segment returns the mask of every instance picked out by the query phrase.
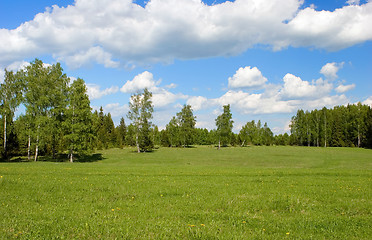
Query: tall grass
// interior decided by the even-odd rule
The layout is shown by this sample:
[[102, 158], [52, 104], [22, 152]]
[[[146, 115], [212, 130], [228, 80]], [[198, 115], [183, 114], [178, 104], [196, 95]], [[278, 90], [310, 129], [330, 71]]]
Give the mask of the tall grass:
[[267, 147], [225, 148], [219, 151], [211, 147], [198, 147], [182, 149], [161, 148], [151, 153], [138, 154], [132, 149], [113, 149], [101, 152], [104, 159], [89, 163], [56, 163], [48, 162], [26, 163], [0, 163], [0, 238], [43, 239], [261, 239], [369, 239], [371, 235], [372, 150], [345, 148]]

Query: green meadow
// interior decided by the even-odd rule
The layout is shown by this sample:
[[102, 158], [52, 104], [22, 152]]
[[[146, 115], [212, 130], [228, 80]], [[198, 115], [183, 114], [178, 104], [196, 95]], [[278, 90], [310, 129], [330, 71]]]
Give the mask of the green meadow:
[[212, 147], [199, 146], [194, 148], [161, 148], [149, 153], [136, 154], [132, 148], [103, 150], [79, 163], [55, 162], [49, 161], [0, 163], [0, 239], [7, 239], [370, 239], [372, 234], [372, 150], [352, 148], [266, 147], [223, 148], [219, 151]]

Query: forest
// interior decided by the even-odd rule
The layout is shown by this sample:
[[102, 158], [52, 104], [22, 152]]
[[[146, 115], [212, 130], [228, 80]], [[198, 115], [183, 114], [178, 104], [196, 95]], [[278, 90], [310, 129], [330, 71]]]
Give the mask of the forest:
[[[131, 121], [130, 125], [126, 123], [123, 115], [118, 126], [115, 126], [110, 113], [105, 114], [102, 107], [97, 111], [92, 111], [84, 80], [79, 78], [71, 82], [64, 72], [59, 63], [52, 65], [45, 64], [40, 60], [36, 59], [24, 69], [14, 72], [5, 70], [4, 82], [0, 85], [1, 143], [0, 151], [2, 161], [6, 161], [14, 157], [25, 157], [29, 160], [37, 161], [40, 156], [45, 156], [55, 159], [69, 159], [72, 163], [75, 158], [92, 153], [96, 150], [134, 146], [138, 152], [147, 152], [159, 147], [189, 147], [195, 145], [215, 145], [217, 149], [226, 146], [270, 145], [289, 145], [325, 147], [372, 147], [372, 112], [371, 107], [360, 103], [346, 106], [337, 106], [332, 109], [325, 108], [311, 111], [298, 110], [296, 115], [292, 117], [290, 134], [282, 134], [274, 136], [267, 123], [251, 121], [246, 123], [237, 134], [233, 132], [233, 124], [230, 105], [223, 106], [223, 113], [215, 119], [216, 128], [212, 130], [196, 128], [196, 118], [190, 105], [184, 105], [181, 111], [174, 116], [162, 131], [152, 121], [154, 108], [151, 101], [152, 93], [146, 89], [142, 92], [132, 95], [129, 104], [130, 109], [126, 117]], [[15, 119], [15, 112], [22, 104], [25, 108], [24, 113]]]

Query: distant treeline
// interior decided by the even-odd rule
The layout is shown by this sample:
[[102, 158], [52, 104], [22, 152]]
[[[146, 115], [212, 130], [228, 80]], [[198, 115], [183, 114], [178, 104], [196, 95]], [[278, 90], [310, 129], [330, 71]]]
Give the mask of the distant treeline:
[[[181, 111], [172, 118], [164, 129], [160, 130], [151, 122], [153, 110], [151, 98], [152, 94], [146, 89], [141, 93], [133, 94], [129, 103], [130, 110], [126, 116], [132, 121], [128, 126], [122, 116], [119, 126], [115, 126], [110, 113], [105, 115], [102, 107], [97, 111], [92, 112], [85, 82], [80, 78], [72, 82], [64, 73], [59, 63], [52, 65], [47, 65], [36, 58], [29, 66], [15, 73], [5, 70], [4, 82], [0, 85], [1, 143], [0, 151], [2, 160], [9, 159], [14, 156], [28, 156], [29, 160], [37, 160], [39, 155], [55, 158], [66, 156], [72, 161], [76, 155], [83, 155], [88, 154], [95, 150], [117, 147], [136, 146], [138, 151], [149, 151], [157, 147], [186, 147], [194, 145], [205, 145], [226, 146], [269, 145], [285, 145], [371, 147], [372, 112], [369, 106], [359, 104], [355, 105], [341, 106], [330, 109], [314, 110], [310, 112], [301, 110], [291, 119], [291, 135], [286, 133], [274, 136], [267, 124], [260, 121], [247, 122], [241, 129], [239, 134], [232, 132], [233, 124], [230, 105], [223, 106], [223, 113], [215, 119], [216, 129], [212, 130], [196, 128], [196, 118], [190, 105], [184, 105]], [[25, 107], [25, 113], [14, 120], [14, 113], [21, 104]]]
[[324, 108], [320, 110], [316, 110], [308, 111], [298, 110], [296, 115], [292, 117], [290, 128], [291, 128], [291, 144], [306, 146], [357, 147], [372, 147], [372, 111], [370, 106], [359, 103], [355, 105], [337, 106], [332, 109]]

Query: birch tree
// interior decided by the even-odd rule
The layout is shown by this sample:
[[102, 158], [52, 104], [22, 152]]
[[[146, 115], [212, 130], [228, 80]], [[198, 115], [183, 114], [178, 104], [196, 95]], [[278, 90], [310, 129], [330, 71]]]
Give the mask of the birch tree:
[[5, 68], [4, 82], [0, 86], [0, 112], [2, 116], [3, 124], [3, 155], [6, 159], [8, 157], [7, 138], [9, 134], [12, 129], [9, 129], [9, 124], [13, 122], [14, 114], [17, 108], [20, 104], [22, 100], [22, 83], [20, 78], [15, 75], [12, 71], [7, 71]]

